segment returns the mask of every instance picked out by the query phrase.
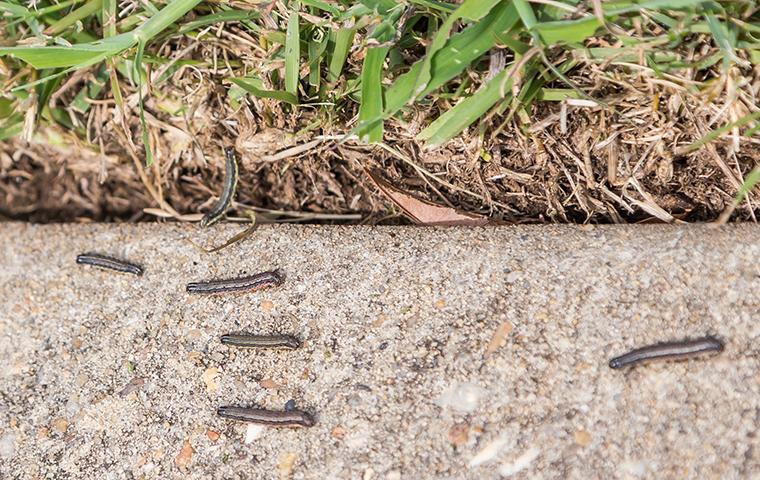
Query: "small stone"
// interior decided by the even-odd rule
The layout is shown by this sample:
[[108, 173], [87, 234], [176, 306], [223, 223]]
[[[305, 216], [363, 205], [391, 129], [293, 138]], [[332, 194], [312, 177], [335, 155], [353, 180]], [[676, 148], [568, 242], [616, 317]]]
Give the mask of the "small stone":
[[79, 374], [76, 379], [76, 383], [78, 387], [82, 387], [87, 384], [88, 380], [89, 382], [89, 378], [88, 376], [84, 374]]
[[175, 458], [175, 464], [178, 468], [183, 469], [187, 467], [191, 461], [194, 451], [191, 444], [188, 439], [185, 439], [182, 447], [179, 453]]
[[118, 394], [123, 397], [127, 396], [132, 393], [137, 391], [143, 386], [145, 382], [142, 377], [134, 377]]
[[259, 382], [259, 383], [262, 388], [267, 389], [279, 389], [280, 385], [271, 379], [267, 378], [263, 379]]
[[195, 364], [200, 366], [202, 358], [202, 353], [197, 351], [192, 351], [187, 354], [187, 358]]
[[265, 312], [269, 312], [273, 310], [274, 306], [273, 302], [269, 300], [262, 300], [260, 304], [261, 309]]
[[397, 470], [391, 470], [387, 472], [385, 479], [388, 480], [401, 480], [401, 472]]
[[202, 375], [202, 379], [206, 385], [207, 392], [212, 392], [216, 391], [217, 387], [216, 378], [219, 374], [218, 369], [214, 367], [206, 369]]
[[245, 444], [249, 444], [256, 440], [256, 439], [260, 438], [264, 431], [264, 426], [252, 424], [248, 424], [246, 431], [246, 435], [244, 441]]
[[374, 478], [375, 473], [373, 469], [371, 468], [367, 468], [364, 472], [363, 476], [363, 480], [372, 480], [372, 478]]
[[540, 454], [540, 450], [535, 447], [531, 447], [511, 462], [505, 463], [500, 467], [499, 472], [504, 477], [513, 475], [528, 467]]
[[510, 442], [509, 438], [505, 436], [500, 436], [486, 445], [472, 458], [468, 464], [469, 468], [473, 468], [493, 460]]
[[485, 353], [486, 357], [490, 355], [500, 348], [506, 344], [506, 339], [510, 332], [512, 331], [513, 327], [509, 321], [506, 321], [497, 327], [492, 336]]
[[187, 334], [187, 338], [191, 340], [195, 340], [199, 338], [200, 337], [202, 332], [198, 329], [193, 328], [195, 329], [190, 329]]
[[330, 434], [332, 437], [340, 440], [344, 438], [346, 434], [346, 430], [340, 426], [335, 426], [332, 430]]
[[446, 304], [445, 300], [443, 299], [438, 299], [434, 304], [435, 308], [440, 309], [444, 308]]
[[448, 407], [463, 413], [470, 413], [476, 409], [482, 396], [487, 393], [484, 389], [477, 385], [472, 383], [456, 383], [451, 386], [439, 396], [436, 402], [439, 406], [444, 408]]
[[82, 340], [79, 338], [77, 337], [72, 340], [71, 344], [74, 349], [80, 349], [82, 345]]
[[583, 430], [579, 430], [574, 433], [574, 438], [576, 443], [581, 446], [587, 446], [591, 441], [591, 435], [587, 431]]
[[373, 326], [376, 327], [380, 327], [388, 318], [385, 314], [380, 314], [373, 322]]
[[68, 421], [62, 418], [58, 418], [53, 421], [53, 428], [58, 432], [63, 433], [67, 431], [69, 423]]
[[297, 456], [296, 453], [290, 452], [281, 456], [278, 464], [279, 478], [282, 480], [288, 479], [292, 476], [293, 470]]
[[36, 434], [37, 439], [41, 440], [49, 437], [49, 433], [50, 433], [49, 429], [46, 427], [40, 427], [37, 431], [37, 436]]
[[469, 424], [462, 422], [454, 425], [449, 429], [448, 434], [449, 441], [453, 444], [457, 446], [461, 446], [465, 444], [469, 437]]
[[210, 430], [207, 430], [206, 434], [209, 440], [213, 441], [217, 441], [220, 437], [220, 433], [217, 432], [209, 429]]
[[8, 433], [0, 437], [0, 458], [9, 458], [13, 456], [15, 449], [16, 435], [12, 433]]

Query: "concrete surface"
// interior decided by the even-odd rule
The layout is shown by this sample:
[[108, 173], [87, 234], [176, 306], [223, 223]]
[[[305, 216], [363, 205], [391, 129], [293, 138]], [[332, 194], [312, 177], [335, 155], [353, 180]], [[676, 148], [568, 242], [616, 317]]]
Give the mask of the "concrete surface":
[[[350, 478], [354, 479], [499, 478], [758, 478], [760, 474], [760, 227], [751, 224], [721, 228], [652, 226], [591, 228], [534, 226], [478, 229], [263, 227], [251, 238], [214, 255], [198, 252], [188, 241], [218, 245], [240, 228], [227, 226], [201, 231], [191, 225], [96, 225], [36, 226], [0, 223], [0, 359], [0, 478]], [[726, 350], [718, 357], [614, 371], [607, 360], [636, 346], [714, 334], [726, 340]], [[318, 424], [309, 430], [256, 430], [215, 417], [219, 405], [253, 405], [280, 410], [289, 399], [316, 416]], [[202, 297], [185, 294], [186, 282], [256, 272], [279, 267], [288, 277], [283, 287], [244, 295]], [[236, 352], [220, 344], [219, 335], [239, 331], [292, 333], [305, 341], [300, 351]], [[115, 255], [143, 264], [147, 273], [140, 278], [75, 265], [75, 256], [86, 250]]]

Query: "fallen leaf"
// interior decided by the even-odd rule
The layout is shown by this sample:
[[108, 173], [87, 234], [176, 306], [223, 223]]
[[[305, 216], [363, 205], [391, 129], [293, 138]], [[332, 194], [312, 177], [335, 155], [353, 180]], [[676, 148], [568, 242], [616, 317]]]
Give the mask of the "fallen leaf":
[[290, 452], [283, 455], [280, 459], [278, 466], [279, 476], [281, 480], [287, 479], [291, 477], [296, 459], [296, 453]]
[[218, 369], [214, 367], [206, 369], [202, 375], [202, 378], [205, 383], [208, 392], [213, 392], [217, 389], [217, 385], [215, 380], [218, 375]]
[[142, 377], [134, 377], [118, 394], [123, 397], [128, 395], [133, 392], [139, 390], [143, 386], [145, 382]]
[[511, 332], [513, 328], [510, 322], [505, 321], [495, 330], [492, 336], [485, 353], [485, 356], [489, 356], [506, 343], [506, 339], [507, 335]]
[[186, 439], [183, 444], [182, 448], [178, 454], [175, 458], [175, 464], [178, 468], [183, 469], [191, 462], [194, 451], [188, 439]]
[[424, 225], [455, 226], [482, 226], [491, 223], [488, 218], [478, 215], [459, 211], [453, 208], [441, 206], [414, 196], [395, 187], [372, 172], [367, 171], [369, 176], [384, 195], [403, 211], [410, 219], [416, 223]]
[[249, 444], [256, 440], [256, 439], [260, 438], [264, 430], [264, 426], [255, 424], [248, 424], [246, 429], [246, 433], [244, 441], [245, 444]]

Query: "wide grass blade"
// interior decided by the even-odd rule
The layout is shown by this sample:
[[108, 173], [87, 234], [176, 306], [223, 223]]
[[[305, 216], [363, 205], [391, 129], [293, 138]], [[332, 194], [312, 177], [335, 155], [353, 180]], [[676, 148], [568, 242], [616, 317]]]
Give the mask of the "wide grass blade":
[[466, 28], [461, 32], [453, 36], [438, 53], [436, 62], [432, 62], [431, 77], [425, 89], [415, 94], [414, 87], [418, 76], [425, 64], [421, 61], [415, 63], [408, 72], [398, 77], [386, 91], [384, 115], [388, 117], [394, 114], [415, 97], [421, 98], [430, 93], [463, 72], [470, 64], [496, 45], [519, 21], [519, 17], [513, 4], [507, 2], [497, 6], [482, 20]]
[[[382, 81], [383, 66], [390, 47], [368, 48], [364, 59], [361, 77], [361, 102], [359, 112], [359, 133], [361, 140], [370, 143], [381, 142], [383, 137], [383, 127], [382, 122], [372, 122], [381, 116], [383, 110]], [[362, 127], [367, 124], [367, 128]]]
[[12, 55], [30, 64], [37, 69], [74, 67], [78, 69], [91, 65], [135, 46], [140, 42], [144, 43], [160, 33], [201, 2], [201, 0], [174, 0], [159, 12], [133, 31], [124, 33], [102, 40], [78, 44], [69, 47], [51, 46], [38, 47], [28, 46], [4, 47], [0, 48], [0, 55]]
[[300, 38], [299, 25], [298, 2], [296, 1], [295, 8], [290, 14], [288, 20], [285, 45], [285, 90], [292, 95], [297, 95], [298, 91], [300, 52]]
[[415, 137], [419, 140], [425, 141], [427, 146], [433, 147], [442, 144], [460, 133], [471, 124], [476, 121], [498, 102], [507, 96], [511, 96], [511, 90], [512, 80], [506, 76], [511, 72], [507, 69], [501, 71], [471, 96], [461, 101], [453, 108], [447, 111]]
[[298, 97], [295, 95], [285, 91], [279, 90], [267, 90], [263, 87], [263, 83], [260, 78], [247, 77], [242, 78], [229, 78], [230, 81], [252, 95], [261, 98], [268, 98], [288, 103], [292, 105], [298, 105]]
[[328, 82], [335, 83], [341, 74], [347, 58], [356, 30], [354, 27], [350, 28], [344, 27], [334, 33], [334, 45], [328, 69]]
[[450, 36], [451, 31], [457, 21], [477, 21], [484, 17], [498, 4], [500, 0], [465, 0], [457, 9], [448, 16], [434, 37], [419, 68], [412, 92], [414, 96], [421, 96], [426, 89], [432, 78], [431, 66], [436, 55], [446, 44]]

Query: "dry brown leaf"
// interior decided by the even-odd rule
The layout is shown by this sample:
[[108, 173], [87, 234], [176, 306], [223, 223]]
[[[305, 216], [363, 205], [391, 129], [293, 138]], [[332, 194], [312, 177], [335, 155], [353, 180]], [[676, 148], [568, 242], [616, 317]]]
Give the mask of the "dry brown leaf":
[[367, 171], [369, 176], [384, 195], [403, 211], [410, 219], [416, 223], [424, 225], [455, 226], [481, 226], [489, 224], [489, 219], [479, 215], [458, 211], [454, 208], [437, 205], [409, 194], [398, 189], [372, 172]]

